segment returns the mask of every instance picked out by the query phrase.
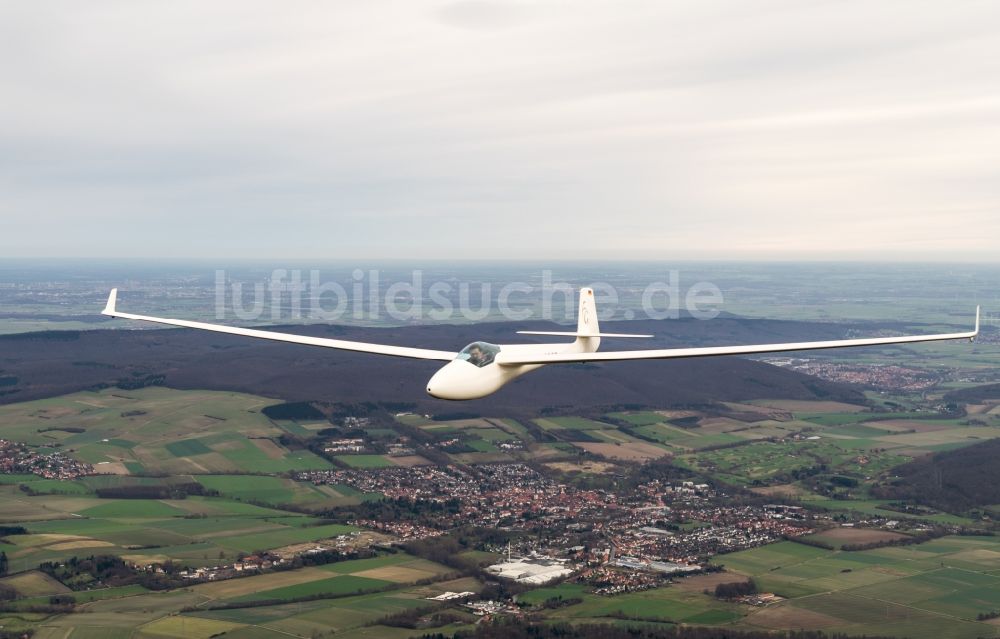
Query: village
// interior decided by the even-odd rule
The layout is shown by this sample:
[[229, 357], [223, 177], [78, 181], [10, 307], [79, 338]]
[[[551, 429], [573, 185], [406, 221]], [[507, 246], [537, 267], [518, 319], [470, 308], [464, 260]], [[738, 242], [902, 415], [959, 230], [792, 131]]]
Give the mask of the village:
[[92, 465], [77, 460], [61, 452], [41, 453], [34, 450], [26, 444], [10, 440], [0, 439], [0, 474], [34, 474], [46, 479], [65, 480], [70, 480], [94, 473], [94, 469]]

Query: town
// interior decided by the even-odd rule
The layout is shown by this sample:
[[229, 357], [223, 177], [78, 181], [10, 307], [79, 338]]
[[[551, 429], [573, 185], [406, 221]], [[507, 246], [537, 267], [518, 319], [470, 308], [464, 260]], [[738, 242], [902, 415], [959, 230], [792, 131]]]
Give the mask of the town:
[[551, 557], [569, 556], [584, 563], [613, 562], [622, 556], [657, 562], [702, 563], [714, 555], [744, 549], [812, 532], [803, 514], [778, 513], [764, 505], [746, 504], [706, 484], [689, 481], [668, 482], [656, 479], [639, 484], [627, 492], [598, 489], [582, 489], [550, 479], [523, 463], [460, 466], [312, 471], [299, 473], [296, 478], [320, 484], [346, 484], [359, 491], [383, 493], [389, 500], [406, 500], [412, 507], [395, 520], [360, 519], [353, 522], [410, 539], [435, 536], [464, 525], [526, 533], [529, 541], [517, 547], [520, 554], [538, 553]]

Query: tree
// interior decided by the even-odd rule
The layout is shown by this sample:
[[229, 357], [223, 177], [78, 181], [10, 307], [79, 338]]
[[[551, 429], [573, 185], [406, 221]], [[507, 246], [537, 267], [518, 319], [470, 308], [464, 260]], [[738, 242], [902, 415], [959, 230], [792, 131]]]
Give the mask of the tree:
[[0, 575], [5, 575], [8, 570], [8, 558], [5, 552], [0, 552]]

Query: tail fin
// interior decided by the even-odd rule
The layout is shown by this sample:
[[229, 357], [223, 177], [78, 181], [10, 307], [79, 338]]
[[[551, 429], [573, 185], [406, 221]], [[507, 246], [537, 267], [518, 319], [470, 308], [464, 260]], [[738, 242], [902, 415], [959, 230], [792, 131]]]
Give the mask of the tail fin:
[[581, 288], [578, 311], [577, 339], [575, 343], [580, 352], [595, 352], [600, 344], [600, 331], [596, 308], [594, 293], [592, 288]]
[[117, 288], [113, 288], [110, 293], [105, 308], [102, 312], [103, 315], [114, 316], [116, 312], [116, 305], [118, 289]]

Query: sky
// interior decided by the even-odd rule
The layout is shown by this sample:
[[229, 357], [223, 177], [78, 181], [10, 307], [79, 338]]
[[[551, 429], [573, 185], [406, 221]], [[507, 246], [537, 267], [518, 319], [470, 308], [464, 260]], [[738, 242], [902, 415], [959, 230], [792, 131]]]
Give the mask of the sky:
[[999, 261], [1000, 223], [1000, 2], [659, 0], [264, 2], [258, 0], [74, 2], [0, 0], [0, 257], [152, 257], [226, 259], [663, 259]]

